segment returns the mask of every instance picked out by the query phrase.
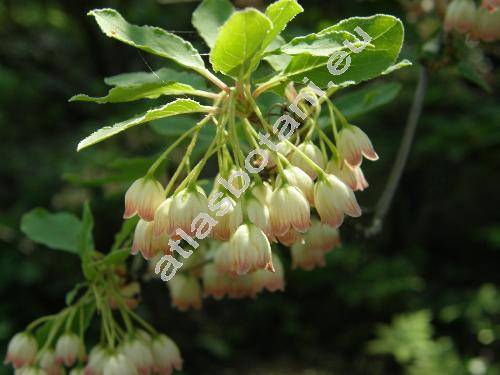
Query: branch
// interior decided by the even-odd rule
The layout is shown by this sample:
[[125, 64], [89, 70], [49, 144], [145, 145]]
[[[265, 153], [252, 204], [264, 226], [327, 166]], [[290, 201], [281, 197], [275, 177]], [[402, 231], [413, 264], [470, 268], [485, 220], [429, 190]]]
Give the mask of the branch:
[[384, 190], [376, 206], [375, 212], [371, 226], [364, 230], [367, 237], [377, 235], [382, 229], [384, 219], [389, 210], [409, 155], [420, 116], [422, 111], [423, 103], [426, 94], [428, 81], [428, 73], [426, 67], [421, 66], [419, 76], [418, 84], [415, 93], [410, 111], [407, 120], [404, 133], [397, 155], [396, 159]]

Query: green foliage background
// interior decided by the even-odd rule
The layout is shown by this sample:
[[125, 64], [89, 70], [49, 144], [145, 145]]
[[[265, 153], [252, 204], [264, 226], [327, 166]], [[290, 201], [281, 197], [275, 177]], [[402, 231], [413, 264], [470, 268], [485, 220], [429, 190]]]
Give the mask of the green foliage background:
[[[395, 156], [416, 82], [417, 68], [407, 68], [379, 81], [402, 83], [402, 88], [393, 102], [354, 119], [371, 137], [382, 159], [377, 163], [366, 163], [365, 173], [372, 186], [357, 197], [367, 213], [359, 223], [352, 221], [343, 226], [343, 248], [330, 254], [327, 268], [310, 272], [288, 272], [286, 293], [268, 294], [254, 300], [206, 302], [202, 312], [180, 313], [170, 308], [167, 288], [159, 282], [144, 283], [141, 313], [177, 341], [184, 355], [186, 374], [399, 374], [496, 374], [500, 372], [500, 222], [498, 193], [500, 160], [500, 114], [497, 72], [493, 70], [487, 78], [494, 91], [490, 94], [460, 78], [456, 69], [448, 68], [432, 76], [413, 150], [390, 213], [380, 236], [366, 239], [357, 226], [368, 225], [371, 209], [382, 191]], [[160, 122], [148, 129], [137, 129], [77, 155], [76, 143], [94, 129], [145, 110], [146, 102], [100, 106], [66, 102], [77, 91], [98, 95], [104, 92], [102, 77], [132, 71], [147, 71], [143, 57], [155, 69], [162, 66], [155, 57], [142, 55], [104, 37], [86, 14], [91, 8], [108, 6], [117, 9], [132, 23], [158, 25], [187, 39], [203, 52], [209, 52], [189, 23], [196, 2], [173, 4], [168, 1], [7, 1], [0, 3], [0, 294], [0, 349], [3, 353], [8, 339], [35, 317], [59, 310], [64, 304], [64, 296], [82, 276], [77, 258], [66, 252], [52, 252], [25, 239], [19, 229], [21, 215], [36, 206], [73, 212], [80, 217], [83, 202], [91, 198], [98, 248], [107, 249], [121, 225], [123, 195], [131, 180], [142, 175], [156, 153], [172, 136]], [[347, 2], [303, 1], [305, 13], [296, 18], [284, 35], [289, 36], [316, 31], [347, 17], [386, 13], [402, 18], [407, 32], [403, 56], [414, 61], [421, 46], [419, 34], [438, 20], [430, 18], [415, 23], [400, 1]], [[499, 64], [498, 45], [489, 47], [486, 53], [492, 67]]]

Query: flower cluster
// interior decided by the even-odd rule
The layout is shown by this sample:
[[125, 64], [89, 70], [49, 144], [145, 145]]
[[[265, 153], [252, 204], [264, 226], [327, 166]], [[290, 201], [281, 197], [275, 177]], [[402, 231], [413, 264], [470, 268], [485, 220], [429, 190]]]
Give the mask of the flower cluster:
[[473, 0], [453, 0], [447, 7], [444, 24], [445, 31], [455, 30], [463, 34], [468, 33], [474, 39], [490, 42], [500, 39], [500, 9], [499, 11], [500, 3], [496, 0], [483, 0], [481, 6], [478, 8]]
[[[358, 217], [362, 214], [354, 193], [366, 189], [368, 184], [361, 168], [363, 159], [374, 161], [379, 159], [368, 136], [358, 127], [351, 124], [326, 96], [320, 96], [308, 86], [297, 92], [291, 83], [287, 88], [287, 98], [304, 116], [303, 122], [283, 114], [273, 126], [273, 134], [277, 133], [277, 124], [297, 124], [295, 132], [289, 131], [287, 137], [281, 136], [282, 128], [275, 141], [257, 132], [258, 128], [271, 129], [255, 104], [248, 103], [258, 120], [253, 125], [246, 117], [237, 122], [245, 131], [247, 143], [256, 146], [250, 165], [243, 155], [243, 146], [237, 137], [226, 142], [226, 138], [218, 135], [203, 158], [193, 169], [187, 168], [187, 174], [171, 195], [170, 191], [183, 166], [183, 161], [165, 189], [150, 173], [134, 182], [125, 194], [125, 218], [138, 214], [140, 219], [135, 230], [132, 251], [159, 265], [158, 259], [168, 259], [169, 265], [175, 269], [181, 268], [184, 261], [194, 254], [202, 254], [197, 265], [186, 265], [182, 273], [168, 280], [168, 284], [173, 304], [181, 310], [201, 307], [202, 295], [216, 298], [229, 297], [253, 297], [262, 290], [276, 291], [285, 288], [283, 268], [277, 249], [272, 251], [272, 244], [280, 244], [291, 248], [292, 266], [308, 270], [325, 264], [324, 254], [340, 243], [338, 229], [346, 216]], [[210, 192], [203, 190], [196, 180], [201, 170], [212, 154], [218, 155], [219, 173]], [[318, 120], [322, 104], [327, 104], [329, 116], [326, 124], [320, 124]], [[257, 146], [263, 137], [270, 146], [264, 150]], [[205, 240], [210, 251], [203, 252], [199, 240]], [[224, 118], [215, 123], [224, 125]], [[245, 169], [253, 174], [252, 179]]]

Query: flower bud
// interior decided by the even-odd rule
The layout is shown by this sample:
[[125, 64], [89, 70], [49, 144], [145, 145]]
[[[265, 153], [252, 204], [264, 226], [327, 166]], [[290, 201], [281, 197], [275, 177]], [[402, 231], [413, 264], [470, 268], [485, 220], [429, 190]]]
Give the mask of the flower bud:
[[271, 201], [272, 192], [273, 192], [272, 188], [269, 183], [265, 182], [261, 182], [263, 183], [256, 183], [251, 189], [251, 193], [264, 205], [269, 205]]
[[39, 363], [40, 368], [44, 370], [47, 374], [48, 375], [60, 375], [61, 373], [61, 369], [60, 365], [56, 362], [56, 356], [54, 350], [50, 349], [45, 349], [41, 355]]
[[305, 232], [310, 226], [310, 206], [307, 200], [300, 190], [297, 187], [286, 184], [285, 185], [275, 190], [272, 195], [270, 209], [270, 217], [271, 227], [274, 235], [281, 236], [285, 234], [288, 230], [292, 228], [300, 232]]
[[103, 371], [103, 375], [137, 375], [138, 373], [134, 365], [124, 354], [120, 353], [116, 353], [106, 357], [104, 364]]
[[368, 187], [369, 185], [364, 176], [363, 172], [359, 166], [354, 168], [349, 166], [346, 163], [338, 161], [332, 160], [327, 163], [326, 172], [334, 175], [344, 182], [346, 184], [354, 191], [362, 191]]
[[57, 341], [55, 350], [56, 356], [56, 362], [59, 364], [63, 364], [68, 367], [72, 367], [79, 355], [81, 355], [83, 351], [83, 345], [82, 341], [79, 336], [73, 333], [69, 332], [62, 335]]
[[[318, 166], [323, 170], [325, 166], [325, 161], [322, 153], [320, 149], [315, 145], [311, 142], [304, 142], [298, 146], [298, 149], [310, 159]], [[290, 162], [301, 169], [310, 176], [313, 180], [317, 178], [317, 173], [307, 162], [302, 155], [294, 151], [290, 157]]]
[[341, 156], [348, 165], [354, 168], [360, 166], [362, 161], [363, 156], [369, 160], [373, 161], [378, 160], [378, 156], [374, 149], [370, 140], [366, 134], [358, 127], [352, 125], [348, 125], [339, 132], [338, 139], [338, 150]]
[[137, 214], [144, 220], [149, 221], [153, 220], [155, 211], [159, 205], [164, 201], [164, 189], [160, 183], [151, 177], [142, 177], [134, 182], [127, 191], [125, 195], [125, 211], [123, 216], [125, 219], [132, 217]]
[[172, 373], [174, 369], [178, 371], [182, 370], [182, 365], [183, 361], [179, 350], [175, 342], [165, 335], [161, 334], [153, 338], [151, 346], [152, 346], [152, 352], [155, 364], [155, 370], [158, 374], [163, 375], [168, 375]]
[[140, 375], [147, 375], [153, 370], [154, 366], [154, 362], [152, 353], [149, 345], [145, 342], [141, 340], [137, 339], [129, 339], [123, 344], [121, 348], [121, 352], [130, 360], [137, 370]]
[[[314, 182], [311, 177], [300, 168], [292, 165], [285, 168], [284, 171], [285, 176], [288, 183], [289, 184], [298, 188], [304, 195], [307, 199], [310, 205], [314, 205]], [[281, 175], [278, 175], [276, 185], [279, 186], [281, 185], [282, 179]]]
[[102, 375], [107, 358], [107, 354], [106, 350], [100, 344], [91, 349], [89, 356], [87, 364], [84, 371], [85, 375]]
[[231, 274], [242, 275], [257, 269], [266, 269], [274, 271], [271, 255], [271, 250], [269, 242], [263, 231], [253, 224], [242, 224], [229, 241], [228, 255], [228, 263], [229, 269], [225, 270]]
[[[172, 201], [169, 210], [168, 209], [169, 214], [166, 218], [166, 231], [169, 236], [174, 236], [177, 229], [181, 229], [186, 233], [190, 235], [195, 235], [191, 225], [194, 219], [201, 213], [208, 212], [208, 202], [206, 194], [200, 187], [197, 186], [193, 188], [187, 188], [179, 192], [172, 197]], [[160, 234], [155, 230], [155, 235]]]
[[[119, 291], [118, 291], [123, 300], [123, 302], [127, 307], [131, 309], [135, 309], [139, 302], [140, 288], [140, 284], [137, 282], [130, 282], [130, 283], [120, 286]], [[110, 306], [115, 309], [121, 306], [116, 300], [114, 296], [109, 296], [109, 302]]]
[[172, 305], [179, 309], [181, 311], [185, 311], [191, 307], [198, 310], [202, 306], [200, 285], [195, 277], [183, 274], [178, 274], [167, 283], [170, 291]]
[[251, 275], [253, 279], [253, 292], [258, 293], [264, 289], [265, 289], [271, 292], [279, 291], [277, 290], [283, 291], [285, 286], [284, 275], [284, 271], [283, 266], [279, 257], [274, 253], [272, 257], [273, 261], [273, 265], [275, 269], [275, 272], [271, 272], [267, 270], [257, 270]]
[[38, 347], [37, 343], [34, 337], [30, 334], [26, 332], [18, 333], [10, 340], [8, 345], [6, 358], [4, 362], [6, 364], [12, 363], [15, 369], [30, 365], [34, 362]]
[[361, 210], [357, 202], [353, 192], [350, 188], [336, 177], [333, 175], [329, 174], [317, 181], [315, 188], [315, 201], [317, 210], [322, 222], [326, 223], [335, 228], [339, 227], [343, 223], [344, 214], [354, 217], [359, 217], [361, 214]]
[[476, 12], [476, 7], [474, 1], [470, 0], [453, 0], [448, 6], [446, 12], [444, 23], [444, 27], [445, 31], [450, 31], [454, 29], [461, 33], [465, 33], [471, 30], [474, 24]]

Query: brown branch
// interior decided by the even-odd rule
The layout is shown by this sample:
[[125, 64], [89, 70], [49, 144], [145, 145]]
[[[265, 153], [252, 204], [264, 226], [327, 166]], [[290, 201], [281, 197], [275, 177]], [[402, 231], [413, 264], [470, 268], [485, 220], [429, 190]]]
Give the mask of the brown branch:
[[396, 159], [384, 190], [376, 206], [374, 215], [371, 226], [365, 229], [365, 235], [368, 237], [378, 234], [382, 228], [384, 219], [389, 210], [400, 180], [409, 155], [420, 116], [422, 111], [423, 103], [426, 94], [428, 81], [428, 73], [425, 66], [421, 66], [419, 74], [419, 78], [412, 104], [407, 120], [402, 140], [397, 154]]

